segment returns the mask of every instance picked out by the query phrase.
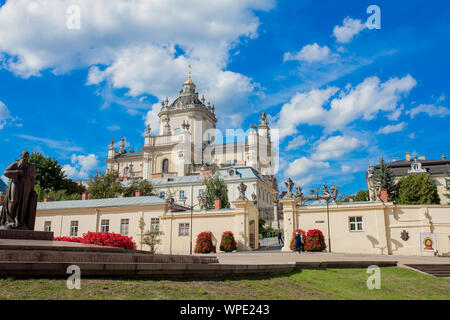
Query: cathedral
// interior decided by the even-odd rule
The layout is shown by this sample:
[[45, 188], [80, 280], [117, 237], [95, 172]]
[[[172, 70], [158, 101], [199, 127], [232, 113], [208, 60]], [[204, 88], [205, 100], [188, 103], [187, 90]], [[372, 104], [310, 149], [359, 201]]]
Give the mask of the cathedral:
[[246, 134], [242, 129], [234, 130], [235, 136], [229, 143], [229, 136], [224, 144], [222, 133], [216, 129], [217, 120], [215, 112], [215, 106], [205, 102], [204, 96], [200, 98], [189, 71], [188, 79], [184, 82], [177, 98], [171, 102], [166, 98], [162, 103], [159, 115], [159, 135], [151, 135], [151, 128], [147, 126], [143, 145], [138, 152], [125, 150], [125, 138], [121, 139], [119, 149], [115, 149], [113, 139], [108, 149], [107, 172], [118, 172], [123, 184], [134, 179], [149, 179], [162, 197], [166, 197], [169, 192], [175, 197], [175, 201], [191, 206], [198, 204], [197, 198], [202, 195], [205, 188], [204, 179], [214, 174], [220, 175], [228, 186], [228, 197], [230, 201], [237, 200], [239, 194], [237, 187], [241, 182], [247, 185], [247, 198], [257, 201], [260, 215], [263, 219], [277, 223], [276, 202], [278, 198], [277, 182], [274, 173], [274, 155], [269, 125], [264, 111], [261, 116], [259, 125], [251, 125]]

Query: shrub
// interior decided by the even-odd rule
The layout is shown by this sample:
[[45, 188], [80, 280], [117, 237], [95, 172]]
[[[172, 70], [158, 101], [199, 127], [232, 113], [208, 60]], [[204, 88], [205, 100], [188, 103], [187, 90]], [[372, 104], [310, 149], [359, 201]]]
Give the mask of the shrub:
[[292, 237], [290, 244], [290, 249], [293, 251], [295, 251], [295, 236], [297, 232], [302, 233], [305, 238], [305, 231], [301, 229], [297, 229], [293, 232]]
[[135, 244], [131, 237], [125, 236], [120, 234], [110, 233], [93, 232], [89, 232], [80, 237], [76, 238], [64, 237], [55, 237], [53, 241], [59, 241], [78, 242], [84, 244], [91, 244], [101, 246], [105, 246], [118, 247], [126, 249], [135, 250]]
[[233, 252], [231, 251], [237, 250], [237, 245], [232, 232], [230, 231], [225, 231], [222, 235], [220, 246], [220, 250], [226, 252]]
[[323, 234], [321, 230], [315, 229], [311, 229], [313, 230], [309, 230], [306, 236], [305, 241], [305, 250], [313, 252], [322, 251], [326, 249], [326, 246]]
[[81, 243], [82, 238], [80, 237], [54, 237], [53, 241], [61, 241], [72, 242]]
[[201, 253], [205, 254], [206, 253], [215, 252], [215, 247], [213, 246], [212, 239], [212, 233], [210, 232], [202, 232], [198, 234], [194, 253]]

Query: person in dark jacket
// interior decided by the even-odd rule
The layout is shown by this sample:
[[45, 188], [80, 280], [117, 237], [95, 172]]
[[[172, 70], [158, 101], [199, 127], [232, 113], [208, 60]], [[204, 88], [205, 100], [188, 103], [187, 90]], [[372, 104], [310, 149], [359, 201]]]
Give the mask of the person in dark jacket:
[[300, 234], [300, 250], [303, 252], [305, 252], [304, 246], [305, 248], [305, 241], [304, 236], [301, 232]]
[[300, 255], [301, 249], [301, 238], [299, 233], [297, 232], [295, 236], [295, 247], [296, 253], [297, 251]]
[[277, 233], [278, 241], [279, 245], [282, 244], [280, 245], [284, 245], [284, 243], [282, 238], [282, 234], [279, 230]]

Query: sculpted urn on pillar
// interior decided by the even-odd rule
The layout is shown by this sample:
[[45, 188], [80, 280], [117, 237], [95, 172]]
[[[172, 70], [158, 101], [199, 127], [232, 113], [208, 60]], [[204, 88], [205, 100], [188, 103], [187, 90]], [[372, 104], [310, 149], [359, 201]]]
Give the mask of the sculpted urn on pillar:
[[2, 206], [0, 224], [0, 230], [34, 230], [37, 202], [37, 194], [34, 189], [35, 181], [35, 166], [29, 162], [29, 154], [27, 151], [23, 151], [20, 160], [12, 164], [4, 171], [4, 175], [10, 179], [11, 181], [6, 192], [6, 196]]

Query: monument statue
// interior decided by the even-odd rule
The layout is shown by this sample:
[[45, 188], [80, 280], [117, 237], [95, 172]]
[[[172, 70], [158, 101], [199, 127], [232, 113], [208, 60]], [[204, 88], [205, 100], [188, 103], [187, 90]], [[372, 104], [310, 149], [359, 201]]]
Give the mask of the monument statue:
[[285, 183], [285, 185], [287, 189], [287, 193], [286, 198], [293, 198], [292, 190], [294, 186], [294, 182], [289, 178], [288, 179]]
[[35, 166], [29, 162], [29, 153], [26, 151], [22, 151], [20, 160], [12, 164], [4, 171], [4, 175], [10, 179], [11, 181], [6, 192], [6, 195], [1, 212], [0, 227], [1, 230], [17, 229], [26, 230], [34, 230], [37, 202], [37, 194], [34, 189], [35, 181]]
[[239, 200], [241, 201], [248, 200], [246, 197], [245, 192], [246, 194], [247, 186], [242, 182], [241, 182], [238, 187], [239, 195], [238, 201]]

